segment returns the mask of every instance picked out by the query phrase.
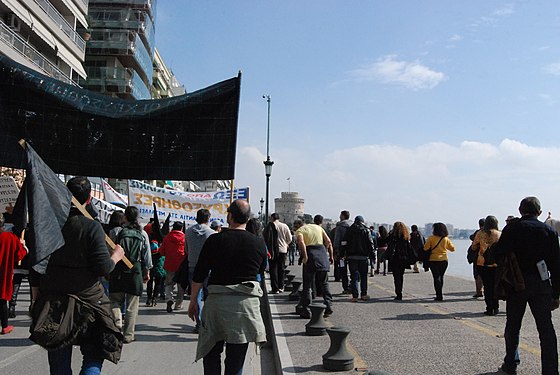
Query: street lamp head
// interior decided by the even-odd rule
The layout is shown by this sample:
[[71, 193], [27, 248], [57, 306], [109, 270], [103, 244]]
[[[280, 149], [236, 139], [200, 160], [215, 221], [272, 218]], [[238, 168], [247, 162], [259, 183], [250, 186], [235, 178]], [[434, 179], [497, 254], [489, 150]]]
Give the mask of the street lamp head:
[[272, 167], [274, 163], [270, 158], [267, 158], [267, 160], [263, 162], [265, 166], [265, 175], [268, 177], [270, 177], [272, 173]]

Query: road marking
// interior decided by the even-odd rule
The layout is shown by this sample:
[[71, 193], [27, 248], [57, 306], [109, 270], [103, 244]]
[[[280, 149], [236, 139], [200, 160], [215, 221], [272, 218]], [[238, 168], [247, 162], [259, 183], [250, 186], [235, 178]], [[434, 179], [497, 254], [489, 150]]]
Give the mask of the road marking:
[[[475, 329], [489, 336], [494, 337], [503, 337], [503, 335], [495, 331], [477, 323], [475, 320], [468, 318], [465, 319], [461, 318], [462, 319], [454, 319], [462, 324]], [[437, 314], [442, 315], [452, 316], [455, 318], [454, 313], [452, 312], [437, 308], [437, 307], [428, 305], [424, 302], [418, 302], [416, 304], [426, 308], [431, 311]], [[540, 357], [541, 353], [540, 348], [535, 347], [524, 343], [520, 341], [519, 348], [527, 352]], [[374, 282], [370, 279], [369, 284], [379, 289], [392, 294], [393, 291], [389, 289], [378, 283]], [[417, 296], [413, 296], [417, 298]]]
[[13, 364], [14, 363], [26, 357], [36, 351], [40, 349], [40, 346], [36, 345], [33, 345], [29, 347], [20, 351], [13, 355], [1, 361], [0, 362], [0, 369], [2, 369]]

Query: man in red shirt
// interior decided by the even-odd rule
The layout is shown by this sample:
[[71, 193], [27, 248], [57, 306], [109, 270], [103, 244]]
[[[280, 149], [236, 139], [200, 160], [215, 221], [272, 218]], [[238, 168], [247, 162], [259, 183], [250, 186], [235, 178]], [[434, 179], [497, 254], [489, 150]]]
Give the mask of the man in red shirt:
[[[173, 280], [174, 277], [185, 257], [185, 236], [182, 230], [183, 226], [181, 222], [175, 222], [170, 233], [166, 235], [160, 248], [160, 255], [165, 256], [164, 269], [166, 271], [165, 288], [165, 297], [167, 301], [167, 312], [172, 312], [174, 300], [173, 296], [174, 288], [176, 283]], [[182, 304], [185, 291], [178, 282], [177, 287], [178, 291], [174, 309], [178, 310], [182, 309]]]

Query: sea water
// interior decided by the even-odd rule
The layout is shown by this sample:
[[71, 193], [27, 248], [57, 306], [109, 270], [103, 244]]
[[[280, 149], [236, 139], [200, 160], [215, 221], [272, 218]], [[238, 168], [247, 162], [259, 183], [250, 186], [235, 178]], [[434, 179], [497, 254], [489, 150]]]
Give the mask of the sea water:
[[471, 243], [470, 239], [451, 239], [451, 240], [455, 247], [455, 252], [448, 252], [448, 259], [449, 265], [446, 274], [462, 277], [462, 278], [473, 279], [473, 265], [468, 263], [466, 258], [467, 254], [467, 250]]

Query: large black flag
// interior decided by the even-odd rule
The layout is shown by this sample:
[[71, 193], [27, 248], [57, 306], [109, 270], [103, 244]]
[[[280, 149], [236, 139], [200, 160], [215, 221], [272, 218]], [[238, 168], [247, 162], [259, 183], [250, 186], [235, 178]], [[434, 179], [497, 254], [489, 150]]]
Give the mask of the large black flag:
[[129, 101], [118, 99], [76, 87], [38, 73], [5, 57], [0, 56], [0, 165], [15, 168], [25, 168], [24, 152], [17, 144], [18, 140], [24, 138], [31, 144], [56, 173], [76, 175], [139, 179], [193, 180], [234, 179], [241, 76], [232, 78], [195, 92], [166, 99]]
[[30, 258], [31, 266], [38, 272], [44, 275], [51, 254], [65, 244], [61, 229], [67, 220], [71, 205], [72, 195], [65, 185], [33, 149], [28, 143], [25, 150], [27, 160], [26, 179], [18, 197], [14, 209], [14, 223], [17, 229], [26, 229], [25, 239], [30, 252]]

